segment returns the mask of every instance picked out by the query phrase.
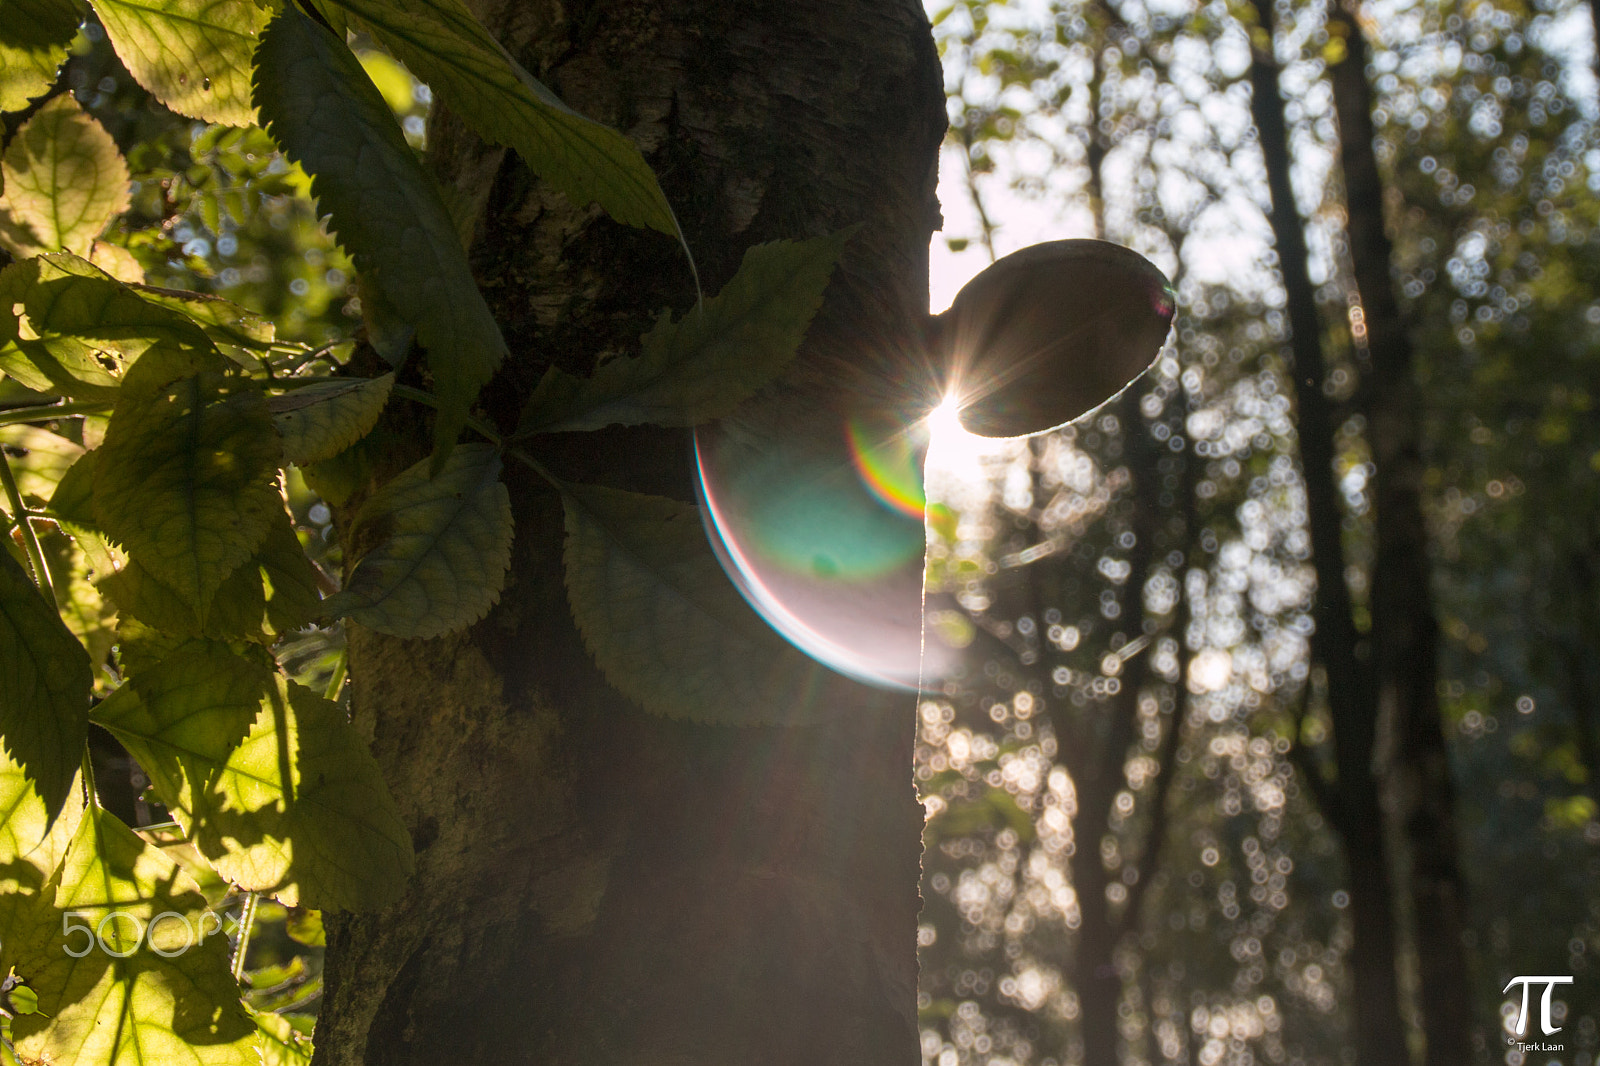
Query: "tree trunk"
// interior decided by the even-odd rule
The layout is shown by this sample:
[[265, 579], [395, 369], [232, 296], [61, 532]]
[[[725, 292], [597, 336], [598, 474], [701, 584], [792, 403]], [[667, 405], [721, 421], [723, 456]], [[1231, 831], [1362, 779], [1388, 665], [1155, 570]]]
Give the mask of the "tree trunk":
[[1340, 150], [1348, 215], [1347, 229], [1373, 381], [1366, 396], [1367, 435], [1375, 467], [1375, 559], [1372, 577], [1372, 638], [1379, 715], [1395, 730], [1392, 763], [1388, 768], [1388, 801], [1407, 848], [1427, 1066], [1456, 1066], [1471, 1060], [1474, 994], [1463, 939], [1466, 916], [1456, 825], [1455, 794], [1437, 692], [1438, 627], [1433, 607], [1427, 528], [1422, 505], [1424, 466], [1420, 443], [1422, 399], [1415, 377], [1413, 350], [1394, 292], [1390, 268], [1392, 253], [1383, 215], [1384, 188], [1377, 166], [1365, 40], [1354, 13], [1335, 6], [1330, 13], [1334, 25], [1344, 26], [1348, 56], [1330, 70], [1340, 133]]
[[1100, 3], [1092, 10], [1089, 30], [1092, 66], [1088, 89], [1089, 122], [1085, 134], [1086, 163], [1088, 172], [1087, 186], [1094, 238], [1106, 239], [1103, 165], [1109, 150], [1108, 137], [1100, 128], [1102, 103], [1106, 76], [1105, 55], [1110, 36], [1109, 27], [1116, 24], [1116, 15], [1108, 3]]
[[[1288, 301], [1299, 438], [1306, 483], [1312, 555], [1318, 581], [1312, 654], [1325, 668], [1337, 774], [1336, 825], [1343, 841], [1348, 868], [1353, 941], [1350, 953], [1358, 1066], [1400, 1066], [1408, 1061], [1399, 1001], [1393, 895], [1378, 787], [1373, 768], [1377, 723], [1371, 681], [1370, 652], [1356, 633], [1345, 579], [1341, 519], [1334, 480], [1332, 419], [1323, 387], [1325, 376], [1320, 324], [1309, 277], [1307, 244], [1292, 192], [1287, 131], [1277, 63], [1271, 53], [1256, 49], [1252, 65], [1252, 111], [1266, 163], [1271, 199], [1271, 221]], [[1271, 0], [1253, 0], [1270, 49], [1273, 22]]]
[[[619, 1066], [748, 1066], [752, 1063], [910, 1066], [918, 1061], [914, 990], [921, 809], [912, 790], [913, 699], [850, 686], [833, 724], [800, 728], [719, 728], [648, 717], [607, 686], [581, 644], [566, 606], [560, 561], [564, 527], [559, 499], [529, 477], [511, 480], [518, 530], [511, 577], [500, 607], [467, 634], [430, 641], [396, 641], [351, 627], [355, 722], [368, 733], [417, 843], [418, 870], [403, 900], [379, 915], [328, 916], [327, 1000], [318, 1023], [316, 1064], [525, 1063]], [[681, 219], [708, 293], [724, 284], [751, 243], [820, 235], [859, 223], [786, 390], [798, 404], [825, 404], [850, 362], [906, 377], [926, 316], [927, 241], [938, 224], [935, 159], [945, 123], [937, 54], [917, 0], [592, 0], [492, 0], [483, 18], [519, 58], [577, 109], [628, 131], [645, 149]], [[539, 186], [513, 156], [479, 143], [446, 113], [430, 129], [431, 164], [479, 214], [473, 262], [514, 354], [484, 398], [489, 415], [506, 427], [548, 364], [587, 374], [602, 356], [629, 353], [660, 307], [684, 311], [694, 299], [682, 255], [668, 238], [615, 225]], [[693, 500], [690, 445], [682, 433], [647, 429], [558, 438], [539, 454], [561, 477]]]
[[[1118, 692], [1104, 703], [1077, 710], [1058, 698], [1048, 702], [1060, 763], [1068, 770], [1076, 794], [1075, 845], [1068, 861], [1081, 915], [1071, 978], [1079, 999], [1084, 1066], [1115, 1066], [1120, 1060], [1119, 1010], [1125, 989], [1116, 965], [1116, 952], [1131, 924], [1112, 914], [1107, 894], [1111, 882], [1100, 847], [1108, 833], [1115, 797], [1126, 785], [1126, 759], [1137, 733], [1139, 696], [1149, 677], [1149, 653], [1141, 651], [1132, 655], [1120, 673]], [[1159, 490], [1156, 445], [1135, 403], [1120, 404], [1128, 466], [1133, 478], [1130, 525], [1136, 539], [1128, 554], [1129, 574], [1124, 586], [1122, 628], [1130, 643], [1145, 633], [1144, 587], [1149, 578], [1160, 521], [1157, 505]], [[1068, 566], [1070, 555], [1047, 558], [1044, 565]], [[1141, 876], [1154, 876], [1154, 870], [1139, 870]]]

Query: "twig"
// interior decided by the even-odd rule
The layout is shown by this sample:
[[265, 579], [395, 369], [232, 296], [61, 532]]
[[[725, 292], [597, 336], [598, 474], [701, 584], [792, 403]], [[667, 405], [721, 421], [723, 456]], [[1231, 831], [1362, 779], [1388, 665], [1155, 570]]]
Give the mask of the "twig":
[[9, 503], [29, 561], [35, 572], [35, 580], [40, 590], [53, 609], [57, 607], [50, 576], [41, 547], [30, 521], [30, 514], [23, 501], [16, 481], [3, 447], [0, 445], [0, 480]]
[[84, 402], [37, 405], [0, 411], [0, 425], [45, 421], [80, 415], [99, 414], [108, 412], [113, 408], [109, 402]]
[[232, 975], [235, 981], [242, 983], [244, 976], [245, 961], [254, 922], [259, 897], [256, 892], [248, 892], [245, 897], [239, 923], [239, 933], [231, 968]]

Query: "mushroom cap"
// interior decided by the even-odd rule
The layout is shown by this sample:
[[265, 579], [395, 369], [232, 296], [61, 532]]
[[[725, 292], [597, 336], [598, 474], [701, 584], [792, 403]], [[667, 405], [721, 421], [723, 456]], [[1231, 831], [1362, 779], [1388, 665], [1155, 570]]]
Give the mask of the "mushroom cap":
[[949, 391], [956, 395], [963, 427], [984, 437], [1015, 437], [1041, 432], [1075, 419], [1118, 393], [1154, 362], [1169, 332], [1175, 309], [1174, 291], [1161, 271], [1135, 251], [1103, 240], [1073, 239], [1040, 243], [999, 259], [964, 286], [948, 310], [935, 319], [934, 353]]

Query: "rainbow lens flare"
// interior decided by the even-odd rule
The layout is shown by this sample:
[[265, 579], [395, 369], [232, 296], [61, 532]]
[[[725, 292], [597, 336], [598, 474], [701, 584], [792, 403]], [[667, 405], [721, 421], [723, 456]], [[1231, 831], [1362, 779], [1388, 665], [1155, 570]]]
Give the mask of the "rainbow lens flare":
[[763, 618], [799, 649], [833, 669], [861, 681], [887, 687], [914, 689], [926, 672], [922, 659], [922, 585], [926, 542], [921, 465], [926, 448], [926, 431], [819, 414], [806, 433], [790, 430], [771, 439], [714, 425], [695, 432], [700, 494], [709, 535], [730, 578]]

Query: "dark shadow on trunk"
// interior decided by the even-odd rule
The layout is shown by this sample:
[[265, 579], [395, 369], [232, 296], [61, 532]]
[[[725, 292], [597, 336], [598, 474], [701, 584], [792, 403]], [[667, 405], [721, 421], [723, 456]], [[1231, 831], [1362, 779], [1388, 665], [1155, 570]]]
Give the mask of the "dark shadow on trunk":
[[[562, 516], [558, 498], [530, 478], [512, 478], [517, 535], [512, 575], [499, 608], [464, 636], [402, 643], [353, 628], [350, 645], [355, 723], [367, 733], [416, 840], [419, 870], [401, 901], [380, 914], [328, 917], [327, 998], [317, 1029], [317, 1066], [458, 1062], [604, 1064], [608, 1066], [910, 1066], [917, 1061], [915, 948], [922, 811], [912, 789], [913, 698], [853, 687], [830, 724], [804, 728], [719, 728], [651, 718], [629, 704], [598, 674], [570, 621], [561, 572]], [[912, 373], [926, 315], [927, 241], [938, 224], [935, 159], [945, 124], [939, 67], [925, 13], [917, 1], [763, 0], [732, 5], [711, 0], [502, 0], [477, 7], [511, 51], [576, 109], [625, 130], [645, 148], [686, 231], [708, 293], [721, 288], [751, 243], [828, 234], [859, 223], [796, 368], [772, 395], [774, 404], [846, 405], [841, 374], [865, 366], [854, 399], [878, 404]], [[512, 155], [482, 144], [446, 113], [430, 129], [430, 164], [466, 203], [481, 204], [472, 261], [514, 353], [484, 397], [488, 416], [507, 426], [550, 363], [586, 375], [602, 357], [630, 353], [661, 307], [685, 311], [694, 296], [680, 250], [664, 235], [624, 229], [542, 187]], [[539, 457], [567, 479], [693, 500], [690, 446], [684, 433], [641, 429], [555, 439]], [[399, 426], [421, 451], [427, 427]]]

